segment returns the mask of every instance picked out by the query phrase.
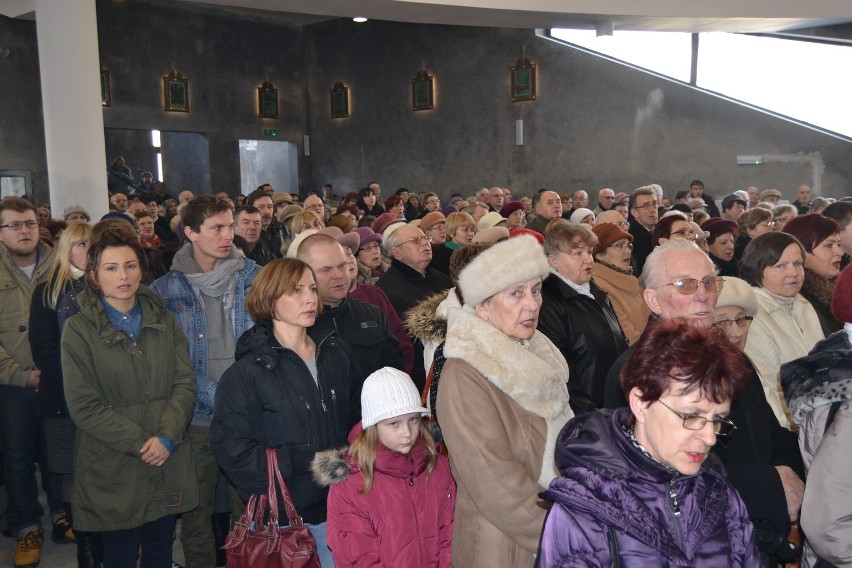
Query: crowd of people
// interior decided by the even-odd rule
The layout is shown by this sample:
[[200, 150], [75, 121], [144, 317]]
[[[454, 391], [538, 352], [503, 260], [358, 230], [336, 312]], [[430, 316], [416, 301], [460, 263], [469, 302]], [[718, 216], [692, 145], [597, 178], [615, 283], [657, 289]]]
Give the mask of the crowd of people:
[[748, 188], [714, 200], [699, 179], [669, 198], [658, 184], [623, 192], [601, 188], [594, 208], [585, 189], [562, 195], [547, 189], [515, 198], [507, 188], [482, 188], [468, 197], [399, 190], [384, 200], [377, 181], [339, 198], [330, 184], [303, 199], [263, 185], [245, 195], [170, 195], [165, 185], [145, 175], [140, 186], [117, 160], [109, 171], [124, 187], [111, 187], [110, 212], [97, 222], [78, 204], [55, 220], [49, 206], [10, 196], [0, 201], [0, 436], [6, 492], [5, 529], [16, 541], [14, 566], [37, 567], [45, 535], [36, 472], [46, 495], [53, 542], [76, 545], [80, 568], [170, 567], [177, 532], [187, 568], [223, 566], [223, 539], [251, 496], [267, 491], [267, 448], [273, 448], [296, 508], [315, 538], [321, 566], [777, 566], [801, 560], [804, 567], [852, 565], [852, 491], [843, 434], [852, 422], [852, 269], [852, 198], [822, 199], [802, 185], [789, 205], [777, 189]]

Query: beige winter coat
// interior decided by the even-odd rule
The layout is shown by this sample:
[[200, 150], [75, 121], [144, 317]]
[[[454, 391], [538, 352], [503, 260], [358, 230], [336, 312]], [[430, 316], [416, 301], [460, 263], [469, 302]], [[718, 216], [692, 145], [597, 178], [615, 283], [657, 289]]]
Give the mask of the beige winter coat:
[[782, 305], [763, 288], [753, 288], [758, 300], [758, 311], [750, 327], [744, 351], [754, 364], [764, 389], [767, 400], [782, 426], [790, 429], [792, 424], [780, 384], [780, 368], [782, 364], [807, 355], [817, 342], [824, 337], [818, 317], [813, 307], [800, 294], [795, 297], [792, 306]]
[[558, 349], [537, 330], [526, 348], [464, 308], [450, 308], [448, 315], [448, 332], [444, 352], [447, 357], [437, 395], [437, 415], [449, 453], [452, 471], [458, 486], [452, 549], [453, 567], [533, 567], [547, 508], [537, 496], [557, 474], [553, 458], [556, 437], [564, 424], [572, 417], [567, 387], [568, 365]]

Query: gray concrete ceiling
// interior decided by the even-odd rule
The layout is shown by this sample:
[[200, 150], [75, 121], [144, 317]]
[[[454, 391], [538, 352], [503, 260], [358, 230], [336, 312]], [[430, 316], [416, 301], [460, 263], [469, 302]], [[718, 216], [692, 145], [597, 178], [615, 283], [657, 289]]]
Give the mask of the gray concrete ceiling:
[[[593, 29], [598, 22], [611, 22], [616, 30], [700, 32], [715, 31], [765, 33], [852, 23], [852, 0], [812, 0], [808, 2], [795, 2], [788, 0], [645, 0], [516, 0], [213, 0], [178, 0], [184, 2], [218, 7], [225, 10], [304, 25], [330, 18], [364, 16], [371, 19], [404, 22], [536, 29], [557, 27]], [[0, 0], [0, 14], [10, 17], [32, 18], [35, 10], [35, 0]]]

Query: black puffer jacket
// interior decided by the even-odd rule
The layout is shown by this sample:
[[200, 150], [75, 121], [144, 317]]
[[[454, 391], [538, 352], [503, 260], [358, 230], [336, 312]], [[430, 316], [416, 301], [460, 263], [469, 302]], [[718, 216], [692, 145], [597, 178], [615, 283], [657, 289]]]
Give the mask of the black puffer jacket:
[[544, 281], [542, 287], [543, 302], [537, 328], [554, 343], [568, 362], [570, 370], [568, 385], [573, 411], [577, 414], [603, 408], [605, 379], [612, 364], [628, 346], [607, 294], [591, 281], [590, 290], [595, 300], [578, 293], [559, 277], [551, 273]]
[[348, 351], [333, 333], [319, 337], [313, 327], [307, 332], [315, 342], [319, 388], [303, 360], [294, 352], [279, 345], [273, 335], [271, 322], [259, 322], [242, 336], [238, 343], [235, 363], [225, 372], [217, 388], [214, 417], [210, 432], [210, 444], [218, 463], [237, 487], [243, 500], [247, 500], [250, 495], [267, 491], [266, 447], [277, 448], [280, 467], [299, 513], [308, 524], [325, 522], [327, 490], [313, 483], [310, 465], [316, 452], [347, 445], [347, 433], [360, 419], [360, 399], [354, 395], [362, 379]]

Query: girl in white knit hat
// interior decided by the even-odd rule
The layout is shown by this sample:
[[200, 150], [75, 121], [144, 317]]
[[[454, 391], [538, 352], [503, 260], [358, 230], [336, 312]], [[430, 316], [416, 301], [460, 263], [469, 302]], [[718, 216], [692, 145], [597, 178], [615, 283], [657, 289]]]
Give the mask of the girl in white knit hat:
[[321, 485], [329, 485], [327, 528], [328, 540], [336, 565], [381, 565], [399, 568], [450, 567], [450, 552], [456, 490], [447, 459], [438, 453], [431, 435], [421, 419], [430, 413], [421, 404], [415, 385], [406, 373], [386, 366], [366, 378], [361, 395], [362, 421], [351, 433], [349, 451], [319, 453], [313, 463], [314, 478]]

